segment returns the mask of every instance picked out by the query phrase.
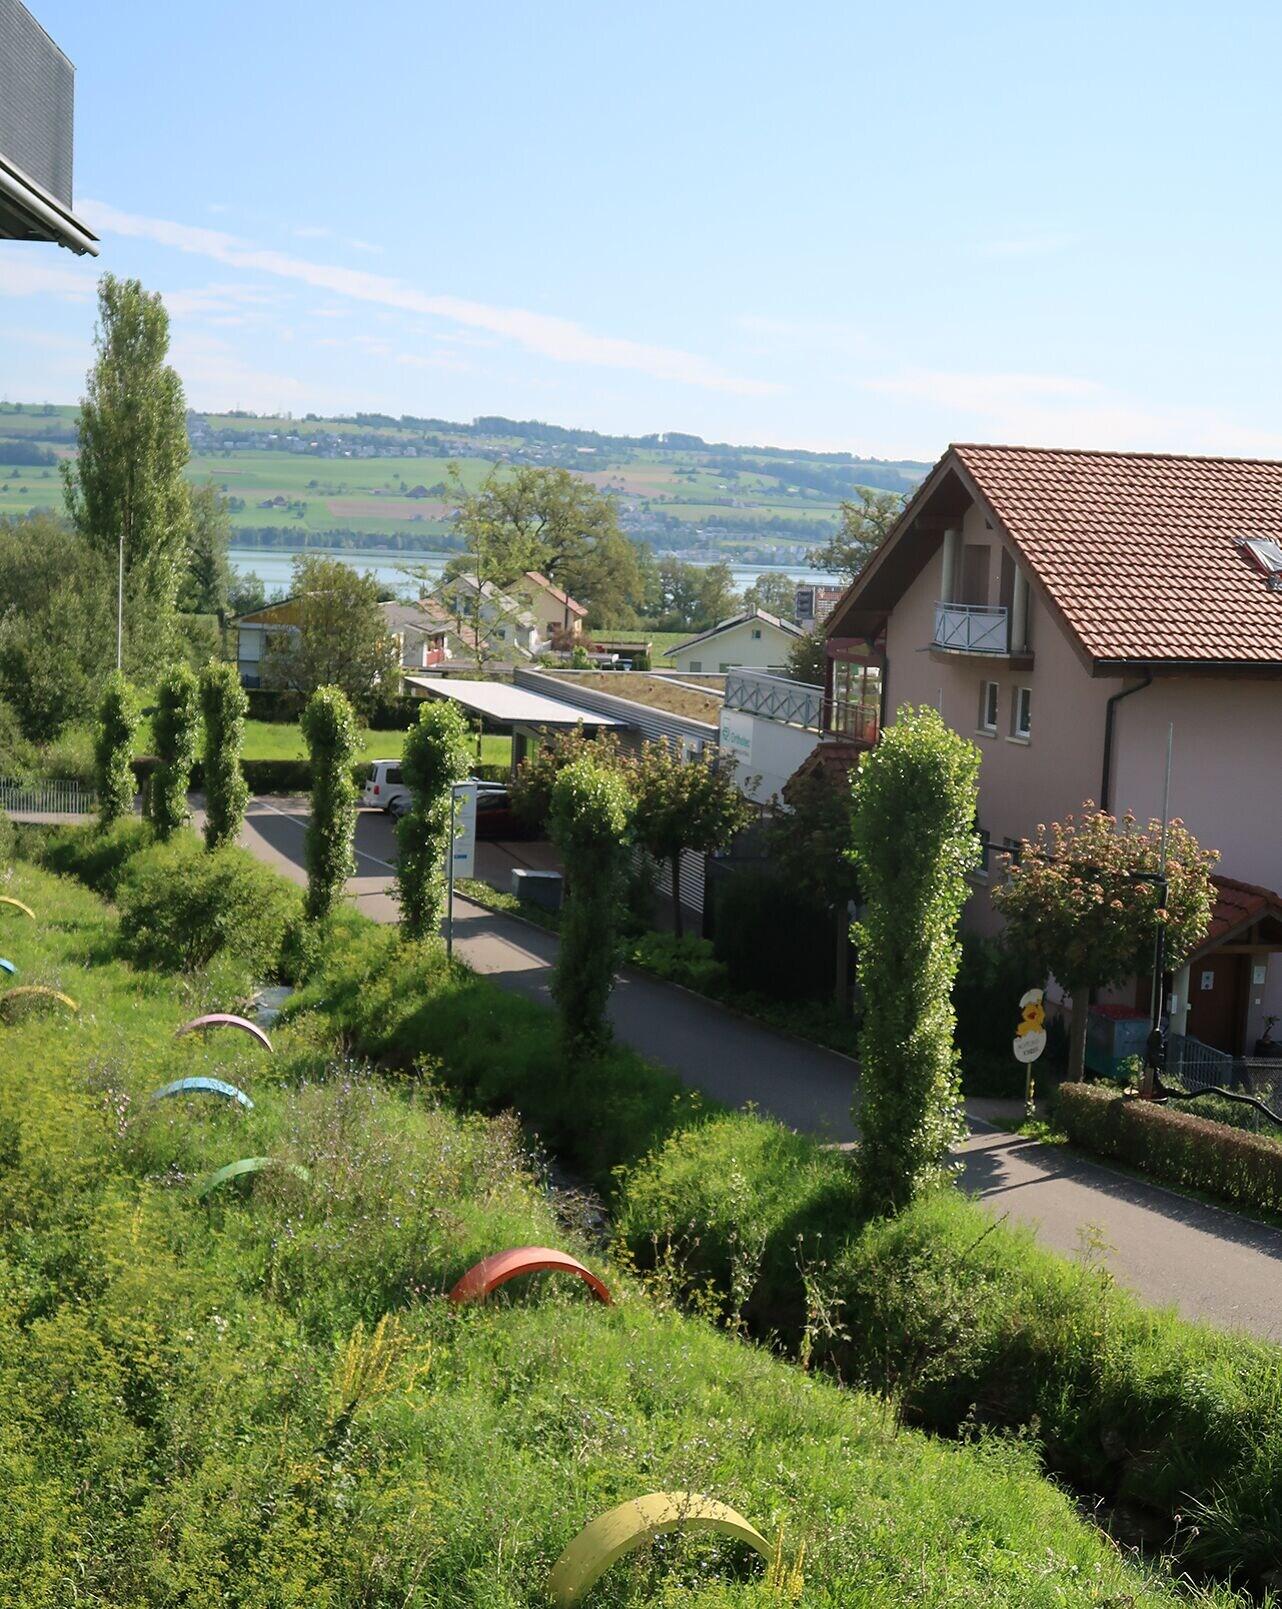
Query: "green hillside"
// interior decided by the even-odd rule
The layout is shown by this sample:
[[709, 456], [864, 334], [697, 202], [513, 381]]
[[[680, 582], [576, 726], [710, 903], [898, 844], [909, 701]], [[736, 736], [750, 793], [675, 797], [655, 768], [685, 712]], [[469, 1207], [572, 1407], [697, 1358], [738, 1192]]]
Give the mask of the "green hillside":
[[[373, 415], [296, 419], [192, 413], [192, 479], [212, 479], [229, 497], [238, 545], [283, 549], [306, 545], [424, 552], [451, 546], [449, 467], [454, 462], [468, 487], [477, 486], [496, 464], [559, 466], [580, 474], [615, 495], [624, 528], [657, 550], [692, 558], [724, 557], [738, 563], [797, 564], [837, 523], [840, 503], [863, 487], [909, 492], [929, 467], [921, 463], [708, 443], [689, 435], [621, 437], [493, 418], [464, 423]], [[0, 404], [0, 516], [62, 505], [58, 461], [75, 455], [75, 408], [48, 404]]]

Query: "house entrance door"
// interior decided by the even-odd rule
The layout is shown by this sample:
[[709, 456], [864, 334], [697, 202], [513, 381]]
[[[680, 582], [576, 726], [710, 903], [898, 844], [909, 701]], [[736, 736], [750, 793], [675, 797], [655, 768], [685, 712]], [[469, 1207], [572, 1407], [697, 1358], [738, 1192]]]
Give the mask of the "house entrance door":
[[1213, 953], [1194, 962], [1190, 970], [1187, 1033], [1208, 1045], [1232, 1055], [1241, 1055], [1244, 1050], [1244, 1038], [1251, 955]]

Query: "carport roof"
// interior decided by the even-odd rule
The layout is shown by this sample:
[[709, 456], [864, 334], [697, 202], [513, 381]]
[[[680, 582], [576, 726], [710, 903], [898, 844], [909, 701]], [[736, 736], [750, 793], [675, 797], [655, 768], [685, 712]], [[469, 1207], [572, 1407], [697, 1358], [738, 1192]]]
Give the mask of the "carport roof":
[[415, 689], [426, 694], [451, 699], [467, 709], [500, 723], [548, 727], [622, 727], [624, 722], [509, 683], [439, 677], [407, 676], [404, 681]]

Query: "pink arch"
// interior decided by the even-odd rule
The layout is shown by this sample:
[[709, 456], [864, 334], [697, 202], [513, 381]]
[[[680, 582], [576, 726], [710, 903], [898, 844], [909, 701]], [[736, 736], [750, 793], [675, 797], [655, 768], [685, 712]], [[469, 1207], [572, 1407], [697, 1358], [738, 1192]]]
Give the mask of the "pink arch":
[[500, 1286], [515, 1277], [543, 1270], [552, 1270], [573, 1273], [583, 1280], [602, 1304], [611, 1305], [612, 1299], [605, 1284], [579, 1261], [566, 1253], [546, 1247], [529, 1246], [510, 1249], [488, 1256], [468, 1270], [449, 1293], [448, 1301], [452, 1304], [459, 1305], [483, 1299]]
[[235, 1027], [247, 1033], [254, 1038], [270, 1053], [273, 1049], [270, 1039], [261, 1028], [244, 1018], [236, 1015], [224, 1013], [214, 1013], [198, 1017], [186, 1023], [176, 1031], [176, 1037], [201, 1029], [222, 1026]]

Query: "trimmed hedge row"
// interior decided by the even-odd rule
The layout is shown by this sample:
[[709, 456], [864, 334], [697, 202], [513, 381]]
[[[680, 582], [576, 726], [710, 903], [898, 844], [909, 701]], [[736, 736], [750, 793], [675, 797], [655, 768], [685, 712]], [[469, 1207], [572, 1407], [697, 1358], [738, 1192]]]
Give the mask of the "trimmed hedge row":
[[1157, 1179], [1213, 1194], [1241, 1208], [1282, 1212], [1282, 1145], [1266, 1137], [1182, 1110], [1175, 1110], [1090, 1083], [1066, 1083], [1059, 1087], [1056, 1109], [1058, 1121], [1071, 1140], [1094, 1153], [1116, 1158]]
[[[245, 690], [248, 700], [248, 714], [251, 719], [277, 724], [297, 723], [307, 700], [305, 695], [292, 689], [250, 688]], [[379, 700], [364, 713], [366, 727], [375, 731], [406, 730], [416, 722], [423, 702], [408, 695]]]
[[[312, 781], [310, 760], [305, 759], [241, 759], [241, 770], [253, 795], [291, 795], [310, 793]], [[484, 763], [470, 767], [470, 775], [486, 781], [507, 782], [510, 768], [503, 764]], [[154, 755], [138, 756], [131, 762], [140, 790], [160, 763]], [[362, 761], [351, 768], [352, 780], [361, 789], [369, 772], [369, 761]], [[202, 790], [204, 779], [201, 763], [198, 759], [193, 766], [190, 779], [190, 788], [194, 791]]]

